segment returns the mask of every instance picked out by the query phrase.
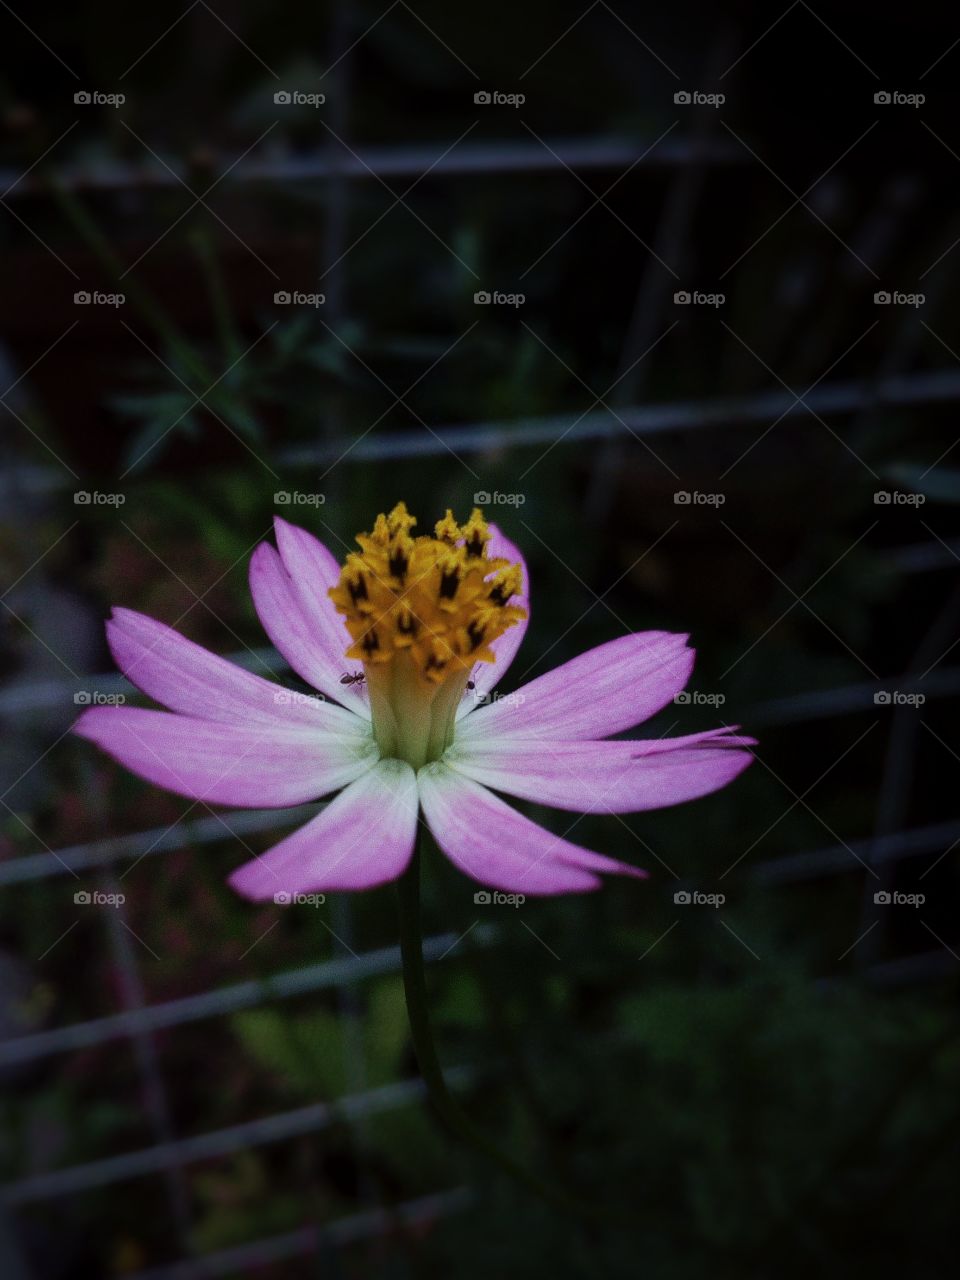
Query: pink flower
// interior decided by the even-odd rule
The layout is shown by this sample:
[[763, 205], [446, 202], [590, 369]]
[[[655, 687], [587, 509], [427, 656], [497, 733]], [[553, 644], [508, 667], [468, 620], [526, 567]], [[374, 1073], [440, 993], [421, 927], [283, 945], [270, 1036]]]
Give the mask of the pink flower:
[[489, 696], [512, 662], [524, 635], [529, 610], [526, 567], [517, 548], [476, 511], [462, 528], [448, 512], [431, 537], [412, 537], [413, 520], [400, 503], [340, 566], [329, 551], [307, 531], [276, 519], [277, 548], [261, 544], [250, 561], [250, 589], [263, 627], [293, 670], [323, 697], [294, 693], [215, 656], [156, 620], [118, 608], [106, 626], [115, 662], [138, 688], [168, 708], [96, 707], [83, 712], [74, 729], [144, 779], [202, 803], [261, 808], [291, 806], [337, 793], [316, 817], [229, 877], [236, 891], [256, 901], [292, 893], [370, 888], [399, 877], [410, 861], [420, 810], [442, 851], [468, 876], [497, 890], [554, 895], [596, 889], [602, 871], [643, 877], [647, 873], [554, 835], [517, 812], [494, 791], [582, 814], [640, 811], [685, 802], [722, 788], [750, 764], [753, 740], [723, 729], [659, 740], [607, 740], [656, 714], [685, 686], [695, 658], [685, 636], [656, 631], [621, 636], [577, 657], [501, 698]]

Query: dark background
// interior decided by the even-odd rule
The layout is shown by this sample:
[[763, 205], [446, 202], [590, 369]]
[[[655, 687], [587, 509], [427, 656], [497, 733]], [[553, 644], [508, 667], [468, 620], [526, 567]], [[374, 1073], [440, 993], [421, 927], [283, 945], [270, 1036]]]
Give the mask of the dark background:
[[[734, 1276], [954, 1274], [958, 1092], [957, 764], [960, 328], [957, 318], [960, 28], [954, 6], [629, 4], [239, 3], [0, 7], [4, 54], [0, 93], [0, 494], [0, 1051], [4, 1276]], [[286, 831], [297, 815], [214, 815], [136, 780], [66, 733], [82, 701], [131, 691], [113, 672], [101, 625], [112, 604], [141, 610], [257, 670], [277, 670], [246, 591], [247, 560], [278, 512], [310, 528], [336, 552], [401, 497], [428, 527], [449, 504], [464, 519], [479, 492], [511, 496], [484, 509], [521, 545], [532, 571], [533, 619], [507, 688], [632, 628], [690, 631], [699, 654], [688, 704], [669, 707], [641, 735], [740, 723], [759, 737], [756, 764], [725, 792], [678, 809], [581, 822], [578, 841], [651, 870], [647, 884], [609, 882], [596, 896], [477, 908], [472, 884], [436, 855], [426, 865], [430, 992], [441, 1055], [471, 1115], [525, 1163], [602, 1213], [561, 1217], [444, 1138], [418, 1092], [395, 956], [395, 905], [390, 888], [294, 910], [242, 903], [223, 884], [228, 871]], [[76, 892], [123, 893], [122, 908], [77, 905]], [[524, 295], [522, 305], [475, 304], [477, 291]], [[324, 294], [318, 307], [275, 302], [280, 291]], [[720, 908], [674, 901], [692, 890], [725, 895]], [[525, 95], [522, 105], [475, 103], [479, 91]], [[326, 95], [321, 107], [274, 102], [292, 91]], [[679, 91], [724, 95], [719, 105], [675, 102]], [[75, 302], [81, 292], [124, 295], [122, 305]], [[723, 296], [718, 305], [675, 302], [678, 291]], [[530, 811], [560, 832], [564, 815]], [[874, 101], [897, 90], [923, 103]]]

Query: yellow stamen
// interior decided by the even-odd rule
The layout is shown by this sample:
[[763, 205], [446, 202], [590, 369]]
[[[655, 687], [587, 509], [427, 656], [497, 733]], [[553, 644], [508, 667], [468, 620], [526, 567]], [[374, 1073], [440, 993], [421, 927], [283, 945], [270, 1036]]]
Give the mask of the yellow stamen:
[[411, 536], [416, 522], [401, 501], [388, 515], [378, 515], [372, 532], [356, 535], [361, 551], [348, 553], [338, 584], [328, 591], [353, 640], [344, 657], [364, 663], [371, 702], [374, 732], [383, 755], [403, 758], [416, 767], [439, 757], [452, 740], [456, 711], [475, 663], [495, 660], [490, 643], [526, 616], [524, 610], [508, 602], [523, 589], [521, 566], [487, 555], [487, 544], [492, 536], [480, 510], [474, 509], [468, 521], [460, 527], [449, 510], [435, 526], [435, 536]]

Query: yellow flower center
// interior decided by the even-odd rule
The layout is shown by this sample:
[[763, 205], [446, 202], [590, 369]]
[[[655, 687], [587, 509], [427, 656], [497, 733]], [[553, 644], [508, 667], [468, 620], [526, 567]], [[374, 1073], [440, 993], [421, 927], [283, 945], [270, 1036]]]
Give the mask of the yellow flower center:
[[480, 511], [475, 508], [466, 524], [459, 526], [450, 511], [435, 526], [435, 537], [410, 535], [416, 522], [401, 501], [388, 515], [378, 515], [372, 532], [356, 535], [361, 551], [348, 553], [338, 584], [328, 591], [353, 640], [344, 657], [363, 662], [369, 691], [374, 734], [383, 756], [403, 758], [415, 768], [438, 758], [452, 741], [457, 709], [475, 663], [494, 661], [491, 642], [526, 616], [524, 610], [508, 602], [523, 589], [521, 566], [487, 555], [487, 544], [492, 536]]

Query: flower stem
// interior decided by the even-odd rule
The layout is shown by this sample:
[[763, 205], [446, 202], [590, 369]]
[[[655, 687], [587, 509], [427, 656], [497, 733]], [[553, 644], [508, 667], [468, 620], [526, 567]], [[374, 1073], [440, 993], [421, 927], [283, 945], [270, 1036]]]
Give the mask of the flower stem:
[[413, 856], [407, 869], [398, 882], [399, 926], [404, 988], [413, 1045], [429, 1098], [441, 1122], [451, 1135], [480, 1152], [510, 1176], [546, 1202], [566, 1213], [594, 1216], [590, 1207], [580, 1204], [561, 1189], [546, 1182], [530, 1171], [492, 1141], [474, 1123], [449, 1091], [436, 1050], [430, 1023], [423, 958], [420, 898], [421, 837], [419, 833]]

